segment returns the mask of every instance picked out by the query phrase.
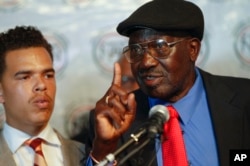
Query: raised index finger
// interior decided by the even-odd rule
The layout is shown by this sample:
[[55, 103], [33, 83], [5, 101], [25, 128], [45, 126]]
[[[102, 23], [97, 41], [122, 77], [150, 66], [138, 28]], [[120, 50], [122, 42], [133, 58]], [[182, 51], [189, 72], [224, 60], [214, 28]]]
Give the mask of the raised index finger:
[[114, 72], [112, 84], [114, 84], [120, 87], [121, 85], [121, 76], [122, 78], [121, 73], [121, 68], [119, 64], [117, 63], [115, 63], [114, 66]]

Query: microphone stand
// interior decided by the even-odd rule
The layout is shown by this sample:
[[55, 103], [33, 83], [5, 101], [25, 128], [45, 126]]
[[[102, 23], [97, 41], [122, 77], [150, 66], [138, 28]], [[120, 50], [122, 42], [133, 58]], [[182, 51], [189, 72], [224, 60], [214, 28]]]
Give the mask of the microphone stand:
[[147, 134], [144, 140], [141, 141], [143, 142], [140, 142], [139, 146], [136, 147], [129, 153], [119, 161], [119, 164], [123, 164], [126, 161], [132, 156], [147, 145], [151, 140], [152, 139], [156, 138], [156, 136], [157, 132], [160, 136], [162, 133], [162, 129], [160, 128], [159, 127], [156, 133], [154, 130], [151, 130], [151, 132], [148, 132], [148, 130], [146, 130]]
[[[131, 134], [131, 137], [129, 141], [127, 142], [113, 153], [113, 154], [111, 153], [106, 156], [104, 160], [100, 161], [97, 165], [94, 166], [105, 166], [110, 163], [113, 163], [115, 161], [115, 157], [118, 155], [124, 150], [134, 143], [139, 141], [140, 137], [146, 133], [147, 133], [147, 131], [145, 128], [141, 130], [141, 131], [136, 134]], [[130, 155], [129, 155], [128, 158], [132, 156]], [[138, 149], [139, 151], [139, 148]]]
[[151, 138], [148, 138], [144, 140], [140, 145], [140, 147], [139, 145], [136, 149], [135, 147], [132, 151], [129, 152], [131, 153], [129, 153], [119, 161], [119, 164], [122, 164], [126, 161], [137, 152], [140, 150], [150, 142]]

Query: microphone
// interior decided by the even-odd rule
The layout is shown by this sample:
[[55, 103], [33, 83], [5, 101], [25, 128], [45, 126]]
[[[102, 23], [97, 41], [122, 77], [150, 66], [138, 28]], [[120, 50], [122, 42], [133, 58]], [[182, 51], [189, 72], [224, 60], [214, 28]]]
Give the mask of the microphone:
[[152, 107], [149, 112], [149, 117], [147, 131], [149, 137], [153, 137], [157, 134], [162, 133], [163, 129], [163, 124], [169, 120], [170, 116], [169, 112], [166, 106], [162, 105], [156, 105]]
[[[152, 107], [149, 112], [149, 119], [139, 131], [135, 134], [131, 134], [131, 138], [122, 146], [119, 148], [113, 153], [108, 154], [100, 163], [95, 166], [104, 166], [110, 163], [114, 162], [116, 156], [117, 156], [131, 145], [136, 142], [139, 142], [139, 139], [146, 134], [147, 134], [147, 138], [143, 144], [144, 145], [139, 148], [135, 149], [135, 152], [142, 148], [148, 143], [150, 139], [154, 138], [156, 134], [161, 134], [163, 130], [163, 124], [168, 121], [170, 117], [169, 112], [166, 106], [162, 105], [156, 105]], [[132, 153], [128, 155], [120, 162], [122, 163], [134, 154]]]

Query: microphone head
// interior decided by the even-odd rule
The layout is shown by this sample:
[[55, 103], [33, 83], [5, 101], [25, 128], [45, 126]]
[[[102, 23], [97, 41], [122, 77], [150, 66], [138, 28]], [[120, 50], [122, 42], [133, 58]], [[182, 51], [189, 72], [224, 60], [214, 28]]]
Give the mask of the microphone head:
[[154, 114], [159, 113], [161, 114], [164, 121], [165, 122], [167, 122], [169, 120], [170, 116], [169, 111], [166, 106], [162, 105], [156, 105], [152, 107], [149, 112], [149, 118], [153, 116]]

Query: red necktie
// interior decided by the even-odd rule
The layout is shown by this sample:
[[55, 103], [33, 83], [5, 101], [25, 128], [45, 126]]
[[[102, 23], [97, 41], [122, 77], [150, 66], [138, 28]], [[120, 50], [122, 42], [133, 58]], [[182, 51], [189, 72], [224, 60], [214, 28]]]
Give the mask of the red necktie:
[[178, 113], [172, 105], [166, 107], [168, 108], [170, 114], [170, 118], [169, 121], [164, 124], [163, 140], [162, 147], [163, 165], [166, 166], [187, 166], [188, 164], [187, 159], [184, 142], [183, 139], [181, 130], [178, 119], [179, 117]]
[[40, 138], [37, 138], [32, 140], [30, 139], [25, 142], [25, 144], [29, 146], [33, 149], [35, 153], [34, 162], [34, 166], [47, 166], [46, 162], [44, 158], [44, 156], [42, 150], [42, 142], [44, 142], [44, 140]]

